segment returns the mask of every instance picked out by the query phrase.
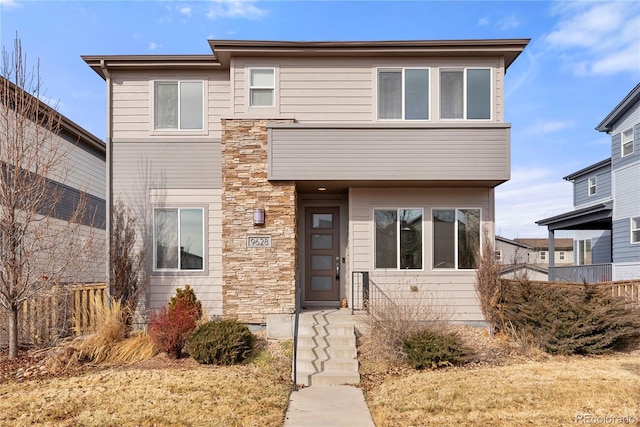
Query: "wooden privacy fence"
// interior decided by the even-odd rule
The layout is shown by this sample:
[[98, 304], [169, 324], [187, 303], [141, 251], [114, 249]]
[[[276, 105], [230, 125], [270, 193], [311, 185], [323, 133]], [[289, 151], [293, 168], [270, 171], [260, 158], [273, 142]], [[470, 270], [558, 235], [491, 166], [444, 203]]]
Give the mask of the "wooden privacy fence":
[[[106, 300], [106, 284], [102, 283], [65, 286], [56, 286], [37, 297], [24, 302], [18, 314], [18, 337], [20, 345], [44, 345], [53, 343], [62, 338], [69, 336], [86, 334], [95, 331], [96, 327], [99, 304], [104, 304]], [[6, 313], [2, 312], [0, 316], [0, 345], [6, 344], [8, 338]]]

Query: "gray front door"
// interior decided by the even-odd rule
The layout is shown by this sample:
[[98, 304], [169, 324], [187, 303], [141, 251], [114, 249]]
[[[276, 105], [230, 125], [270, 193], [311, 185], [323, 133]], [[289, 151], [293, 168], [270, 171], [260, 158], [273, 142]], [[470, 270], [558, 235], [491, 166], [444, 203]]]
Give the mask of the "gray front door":
[[307, 207], [305, 214], [305, 289], [305, 302], [319, 302], [324, 301], [331, 302], [340, 301], [340, 248], [339, 207]]

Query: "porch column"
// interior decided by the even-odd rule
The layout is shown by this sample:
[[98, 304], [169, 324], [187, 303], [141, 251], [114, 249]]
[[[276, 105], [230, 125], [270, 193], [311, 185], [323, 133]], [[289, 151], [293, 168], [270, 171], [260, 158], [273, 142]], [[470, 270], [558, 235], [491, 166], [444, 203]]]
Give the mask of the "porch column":
[[555, 243], [554, 239], [555, 237], [554, 232], [555, 234], [554, 230], [549, 229], [548, 233], [549, 237], [549, 268], [554, 267], [555, 265]]

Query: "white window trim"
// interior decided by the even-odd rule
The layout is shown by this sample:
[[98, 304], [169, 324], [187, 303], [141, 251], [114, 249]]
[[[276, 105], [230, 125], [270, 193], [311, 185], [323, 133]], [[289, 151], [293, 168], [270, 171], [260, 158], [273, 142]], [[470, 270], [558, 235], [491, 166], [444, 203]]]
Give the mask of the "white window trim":
[[[157, 206], [153, 208], [153, 245], [152, 249], [153, 255], [153, 266], [152, 271], [155, 273], [179, 273], [185, 275], [200, 273], [205, 272], [207, 268], [207, 236], [206, 209], [200, 206]], [[158, 210], [178, 210], [178, 212], [184, 209], [188, 209], [193, 210], [197, 209], [202, 212], [203, 228], [203, 268], [198, 270], [194, 269], [166, 268], [161, 269], [157, 267], [157, 249], [155, 212]], [[180, 212], [178, 215], [178, 242], [180, 241]], [[180, 247], [178, 243], [178, 248]]]
[[[495, 96], [494, 91], [494, 69], [491, 67], [443, 67], [438, 69], [438, 83], [437, 87], [438, 93], [437, 101], [439, 117], [439, 121], [459, 121], [488, 122], [493, 121], [494, 113]], [[487, 119], [467, 119], [467, 70], [490, 70], [490, 117]], [[463, 71], [463, 118], [443, 118], [441, 110], [441, 84], [440, 79], [442, 71]]]
[[[425, 271], [425, 224], [424, 209], [419, 207], [377, 207], [372, 209], [372, 214], [373, 222], [372, 220], [373, 229], [372, 233], [373, 239], [373, 249], [372, 253], [373, 257], [372, 263], [374, 271], [388, 271], [392, 272], [397, 271], [409, 271], [416, 272]], [[422, 260], [421, 259], [422, 268], [418, 269], [404, 269], [400, 267], [401, 263], [400, 262], [400, 222], [398, 218], [397, 222], [396, 255], [396, 268], [376, 268], [376, 234], [375, 211], [379, 210], [383, 211], [386, 210], [391, 211], [395, 210], [397, 212], [400, 210], [420, 210], [422, 215], [422, 246], [421, 250]]]
[[[625, 130], [621, 132], [621, 144], [620, 149], [621, 157], [626, 157], [632, 154], [633, 154], [634, 150], [635, 140], [635, 131], [634, 126], [630, 128]], [[625, 142], [631, 144], [631, 151], [625, 155], [624, 151], [624, 147], [625, 143], [624, 136], [625, 132], [629, 131], [630, 129], [631, 133], [631, 139]]]
[[591, 238], [588, 238], [584, 239], [580, 239], [575, 242], [577, 242], [576, 247], [577, 250], [575, 256], [576, 265], [580, 266], [583, 265], [592, 265], [593, 258], [591, 259], [591, 263], [589, 264], [581, 264], [580, 262], [581, 250], [581, 242], [585, 242], [583, 245], [585, 249], [584, 254], [583, 254], [585, 259], [586, 257], [586, 243], [588, 240], [590, 244], [589, 247], [589, 251], [593, 256], [593, 242]]
[[[179, 133], [185, 135], [201, 135], [205, 133], [207, 129], [206, 96], [208, 89], [207, 80], [202, 78], [188, 78], [186, 79], [155, 79], [151, 81], [151, 104], [150, 108], [151, 114], [151, 119], [150, 123], [152, 135], [171, 134]], [[155, 107], [156, 87], [158, 83], [176, 83], [178, 86], [178, 101], [180, 98], [180, 82], [198, 82], [202, 83], [202, 129], [180, 129], [180, 111], [181, 109], [180, 102], [178, 102], [178, 128], [155, 128]]]
[[458, 220], [454, 222], [455, 241], [454, 248], [454, 254], [455, 268], [435, 268], [433, 264], [435, 251], [435, 241], [433, 237], [433, 211], [438, 210], [452, 210], [456, 211], [461, 210], [479, 210], [480, 214], [479, 223], [480, 228], [479, 233], [479, 249], [482, 254], [483, 246], [483, 209], [479, 207], [433, 207], [431, 210], [431, 215], [429, 221], [431, 229], [430, 228], [431, 238], [431, 258], [430, 263], [431, 267], [431, 271], [458, 271], [463, 272], [476, 271], [477, 269], [459, 269], [458, 248]]
[[[426, 122], [431, 121], [432, 109], [432, 89], [431, 85], [432, 77], [432, 67], [381, 67], [376, 68], [375, 79], [376, 84], [375, 91], [375, 96], [376, 100], [374, 113], [377, 121], [386, 122]], [[427, 83], [428, 91], [428, 97], [427, 101], [428, 115], [427, 119], [405, 119], [405, 74], [406, 70], [428, 70], [428, 79]], [[378, 109], [379, 95], [379, 72], [392, 72], [397, 71], [401, 72], [402, 87], [401, 90], [401, 118], [397, 119], [392, 119], [380, 118]]]
[[547, 259], [547, 251], [540, 251], [540, 260], [542, 261], [546, 261]]
[[565, 251], [560, 251], [559, 254], [559, 260], [560, 260], [564, 261], [565, 259]]
[[[277, 90], [276, 92], [277, 72], [276, 67], [263, 67], [249, 67], [247, 73], [247, 106], [251, 109], [274, 109], [277, 105]], [[273, 86], [251, 86], [251, 74], [253, 70], [271, 70], [273, 73]], [[251, 105], [251, 93], [252, 89], [268, 89], [273, 90], [272, 105]]]
[[495, 250], [495, 261], [500, 262], [502, 262], [503, 258], [502, 257], [502, 250]]
[[588, 178], [587, 185], [588, 183], [588, 195], [589, 197], [593, 196], [597, 194], [597, 178], [598, 177], [595, 176]]
[[[636, 241], [633, 240], [633, 232], [636, 231], [640, 231], [640, 216], [636, 217], [631, 217], [630, 220], [630, 243], [633, 245], [640, 244], [640, 240]], [[638, 224], [637, 225], [638, 228], [634, 228], [634, 219], [636, 219]]]

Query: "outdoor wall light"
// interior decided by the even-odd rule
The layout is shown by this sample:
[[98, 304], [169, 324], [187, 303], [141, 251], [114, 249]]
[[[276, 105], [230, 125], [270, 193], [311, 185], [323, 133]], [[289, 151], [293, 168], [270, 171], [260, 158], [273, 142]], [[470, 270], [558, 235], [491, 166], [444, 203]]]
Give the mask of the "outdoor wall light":
[[256, 208], [255, 210], [254, 208], [254, 225], [259, 226], [264, 225], [265, 223], [265, 213], [264, 209], [260, 208]]

